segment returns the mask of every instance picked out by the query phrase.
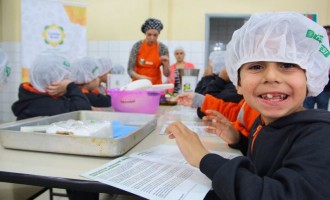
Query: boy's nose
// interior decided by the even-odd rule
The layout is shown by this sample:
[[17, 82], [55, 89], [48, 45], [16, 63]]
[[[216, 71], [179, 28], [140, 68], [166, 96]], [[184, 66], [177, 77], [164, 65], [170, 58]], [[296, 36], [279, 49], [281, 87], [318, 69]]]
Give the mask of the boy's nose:
[[264, 72], [264, 82], [271, 82], [269, 83], [275, 82], [279, 82], [279, 77], [280, 77], [278, 73], [278, 64], [274, 63], [268, 63], [265, 71]]

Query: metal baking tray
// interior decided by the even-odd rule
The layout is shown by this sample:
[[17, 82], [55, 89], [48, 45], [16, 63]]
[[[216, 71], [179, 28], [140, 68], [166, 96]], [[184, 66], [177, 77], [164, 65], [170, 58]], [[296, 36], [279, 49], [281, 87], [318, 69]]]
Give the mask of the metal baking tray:
[[[146, 114], [110, 112], [84, 111], [76, 111], [72, 112], [48, 117], [39, 117], [2, 124], [0, 126], [0, 143], [5, 148], [26, 150], [46, 152], [70, 154], [95, 156], [106, 157], [116, 157], [124, 154], [154, 130], [157, 125], [157, 120], [156, 115]], [[69, 119], [78, 120], [114, 120], [119, 121], [124, 124], [137, 126], [136, 130], [130, 133], [126, 134], [122, 137], [115, 138], [107, 137], [94, 137], [84, 136], [66, 135], [50, 134], [39, 132], [21, 132], [20, 129], [23, 126], [37, 126], [48, 125], [55, 122], [64, 121]]]

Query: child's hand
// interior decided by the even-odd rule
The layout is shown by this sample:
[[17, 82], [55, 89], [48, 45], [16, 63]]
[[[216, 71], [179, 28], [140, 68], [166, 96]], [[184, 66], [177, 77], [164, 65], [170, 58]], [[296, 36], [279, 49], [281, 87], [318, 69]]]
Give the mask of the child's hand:
[[230, 144], [234, 144], [238, 142], [240, 138], [240, 134], [239, 133], [228, 119], [220, 113], [214, 110], [206, 110], [206, 114], [208, 114], [208, 116], [203, 116], [203, 121], [207, 122], [207, 124], [208, 128], [206, 128], [206, 132], [210, 133], [215, 134], [222, 138], [226, 143]]
[[185, 125], [178, 121], [170, 124], [165, 130], [165, 131], [169, 136], [170, 139], [176, 139], [176, 142], [181, 152], [190, 165], [194, 166], [199, 168], [200, 162], [203, 157], [207, 154], [209, 153], [202, 144], [197, 134], [192, 131], [185, 126]]
[[64, 80], [63, 80], [59, 82], [55, 82], [50, 85], [46, 87], [46, 91], [49, 95], [54, 96], [61, 96], [65, 94], [67, 92], [66, 89], [68, 85], [68, 84], [72, 82], [71, 80], [66, 79]]
[[224, 80], [228, 82], [230, 82], [230, 79], [227, 73], [226, 68], [224, 69], [220, 72], [219, 71], [219, 75], [218, 76]]
[[208, 76], [213, 74], [213, 70], [211, 66], [209, 66], [205, 68], [203, 76]]
[[195, 93], [181, 93], [183, 94], [179, 94], [176, 98], [177, 103], [180, 105], [186, 106], [190, 106], [191, 108], [195, 95]]

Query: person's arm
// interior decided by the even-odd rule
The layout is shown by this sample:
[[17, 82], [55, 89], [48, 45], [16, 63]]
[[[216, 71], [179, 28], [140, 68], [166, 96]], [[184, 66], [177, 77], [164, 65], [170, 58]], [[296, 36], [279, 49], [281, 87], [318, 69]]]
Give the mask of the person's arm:
[[[75, 83], [72, 82], [67, 85], [66, 91], [67, 91], [64, 95], [59, 97], [36, 93], [24, 89], [22, 85], [20, 86], [19, 91], [20, 100], [16, 102], [12, 105], [12, 109], [18, 120], [39, 116], [51, 116], [64, 113], [81, 110], [91, 110], [91, 105], [87, 97], [83, 94], [81, 90]], [[28, 103], [26, 103], [21, 99], [26, 98], [25, 101], [27, 100]]]
[[85, 94], [93, 107], [110, 107], [111, 105], [111, 96], [109, 95], [98, 94], [92, 93], [87, 93]]
[[55, 82], [50, 85], [46, 87], [46, 92], [51, 96], [60, 96], [64, 95], [67, 91], [67, 87], [72, 81], [68, 79], [64, 79], [64, 80], [57, 82]]
[[[227, 160], [216, 154], [208, 154], [202, 158], [199, 165], [201, 172], [211, 179], [213, 189], [219, 198], [252, 200], [259, 199], [289, 199], [293, 200], [308, 199], [328, 199], [330, 194], [328, 187], [330, 183], [329, 168], [323, 166], [329, 166], [330, 162], [329, 157], [322, 156], [326, 152], [330, 150], [329, 145], [325, 145], [330, 141], [325, 127], [314, 127], [313, 133], [309, 134], [300, 133], [305, 135], [299, 136], [288, 139], [287, 141], [295, 140], [294, 144], [288, 148], [283, 159], [279, 163], [269, 166], [268, 173], [262, 174], [263, 170], [258, 166], [254, 165], [250, 159], [244, 156], [237, 157], [231, 160]], [[266, 158], [263, 163], [268, 162]], [[283, 153], [279, 151], [279, 156]], [[259, 163], [260, 160], [254, 162]]]
[[139, 50], [141, 46], [142, 42], [143, 41], [139, 41], [134, 44], [131, 50], [129, 58], [127, 71], [131, 78], [136, 79], [149, 79], [150, 81], [150, 78], [146, 76], [142, 75], [139, 74], [135, 72], [135, 67]]
[[169, 52], [167, 46], [164, 44], [160, 42], [159, 45], [160, 45], [159, 49], [160, 47], [160, 57], [163, 68], [163, 72], [164, 76], [168, 77], [170, 74], [169, 56]]
[[69, 110], [65, 111], [68, 112], [80, 110], [91, 110], [91, 104], [87, 97], [83, 94], [81, 90], [75, 83], [71, 82], [72, 83], [69, 83], [66, 89], [66, 93], [61, 97], [62, 100], [65, 105], [64, 108]]
[[211, 95], [207, 94], [204, 99], [203, 103], [200, 110], [201, 112], [205, 113], [206, 110], [215, 110], [219, 112], [229, 119], [231, 121], [236, 121], [238, 114], [241, 108], [245, 102], [244, 99], [237, 103], [231, 102], [227, 102], [221, 99], [219, 99]]

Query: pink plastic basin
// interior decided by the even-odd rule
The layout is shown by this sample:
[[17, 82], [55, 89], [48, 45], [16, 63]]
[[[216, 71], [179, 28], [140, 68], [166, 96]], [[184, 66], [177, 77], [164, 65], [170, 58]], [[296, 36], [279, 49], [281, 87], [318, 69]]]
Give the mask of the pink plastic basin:
[[125, 91], [121, 91], [118, 89], [111, 89], [106, 91], [108, 92], [108, 93], [111, 97], [111, 105], [114, 110], [114, 111], [119, 112], [140, 113], [153, 114], [157, 112], [159, 106], [161, 93], [165, 93], [163, 91], [153, 90], [143, 90]]

